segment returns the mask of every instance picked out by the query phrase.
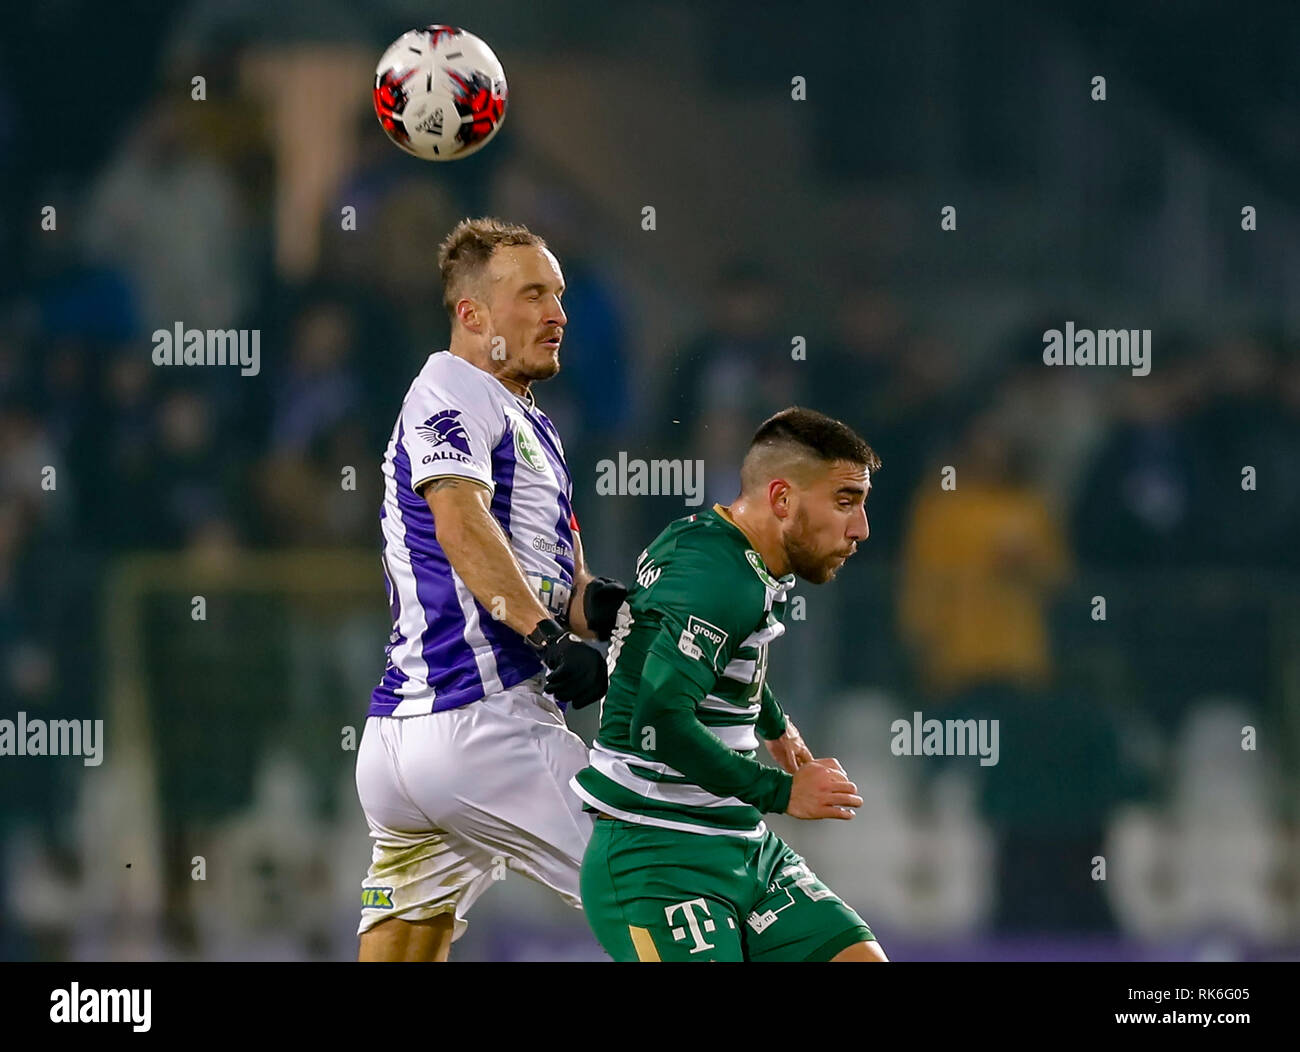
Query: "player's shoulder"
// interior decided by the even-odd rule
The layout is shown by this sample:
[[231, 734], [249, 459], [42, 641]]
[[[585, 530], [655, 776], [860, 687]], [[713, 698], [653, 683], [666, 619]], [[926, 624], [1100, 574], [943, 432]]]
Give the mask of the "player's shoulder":
[[647, 550], [649, 558], [660, 562], [677, 584], [720, 598], [739, 607], [755, 604], [762, 609], [768, 589], [780, 589], [780, 584], [768, 571], [762, 560], [739, 529], [722, 517], [715, 509], [675, 520]]
[[499, 383], [491, 376], [467, 361], [446, 351], [439, 351], [430, 355], [410, 386], [404, 402], [404, 416], [413, 417], [444, 416], [452, 420], [470, 417], [491, 430], [505, 421], [504, 400]]
[[486, 372], [462, 358], [447, 351], [443, 350], [431, 353], [412, 385], [414, 389], [424, 389], [441, 394], [457, 394], [485, 405], [491, 405], [503, 401], [503, 391], [499, 382]]

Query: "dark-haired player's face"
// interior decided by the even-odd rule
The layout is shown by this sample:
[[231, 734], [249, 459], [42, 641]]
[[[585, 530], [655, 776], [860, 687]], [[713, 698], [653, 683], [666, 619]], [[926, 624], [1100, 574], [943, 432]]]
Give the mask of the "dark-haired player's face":
[[802, 579], [818, 584], [830, 581], [870, 533], [864, 505], [870, 486], [867, 468], [844, 462], [836, 462], [810, 485], [792, 488], [792, 513], [784, 522], [783, 540], [792, 571]]
[[520, 381], [545, 380], [559, 372], [559, 347], [567, 317], [559, 303], [565, 287], [558, 261], [549, 250], [536, 246], [500, 246], [488, 262], [487, 301], [494, 358], [505, 363], [499, 374]]

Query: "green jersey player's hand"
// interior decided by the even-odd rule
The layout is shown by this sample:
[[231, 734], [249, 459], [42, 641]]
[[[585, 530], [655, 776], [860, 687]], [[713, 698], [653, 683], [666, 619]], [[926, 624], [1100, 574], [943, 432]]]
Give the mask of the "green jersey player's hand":
[[765, 745], [776, 763], [783, 770], [792, 775], [803, 765], [813, 761], [813, 756], [795, 725], [787, 718], [786, 730], [779, 738], [764, 741]]
[[785, 813], [799, 819], [852, 819], [855, 815], [854, 809], [862, 806], [863, 800], [857, 793], [857, 786], [850, 781], [838, 761], [833, 758], [821, 758], [805, 764], [794, 773], [789, 800]]

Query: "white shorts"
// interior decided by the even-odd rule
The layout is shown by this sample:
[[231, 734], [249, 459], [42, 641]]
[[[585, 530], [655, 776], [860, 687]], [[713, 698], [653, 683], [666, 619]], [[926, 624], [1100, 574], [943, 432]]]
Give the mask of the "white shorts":
[[542, 675], [457, 709], [416, 716], [367, 718], [357, 757], [356, 784], [374, 843], [371, 865], [363, 885], [360, 933], [389, 916], [419, 921], [444, 913], [454, 913], [453, 941], [467, 929], [466, 912], [494, 880], [503, 879], [508, 868], [557, 891], [570, 905], [580, 909], [579, 870], [594, 821], [567, 783], [588, 761], [588, 749], [580, 737], [568, 729], [557, 705], [541, 691]]

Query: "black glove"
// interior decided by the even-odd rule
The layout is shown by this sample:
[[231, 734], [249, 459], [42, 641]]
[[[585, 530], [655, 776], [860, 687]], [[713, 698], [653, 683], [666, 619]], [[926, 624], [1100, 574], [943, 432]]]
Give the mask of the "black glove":
[[586, 587], [583, 594], [583, 609], [588, 628], [602, 641], [608, 641], [615, 626], [618, 613], [628, 594], [628, 587], [621, 582], [607, 577], [598, 577], [591, 580]]
[[557, 699], [571, 704], [578, 710], [602, 698], [607, 691], [608, 677], [605, 658], [595, 647], [585, 643], [554, 620], [541, 621], [525, 639], [538, 654], [544, 664], [550, 671], [544, 684], [545, 690]]

